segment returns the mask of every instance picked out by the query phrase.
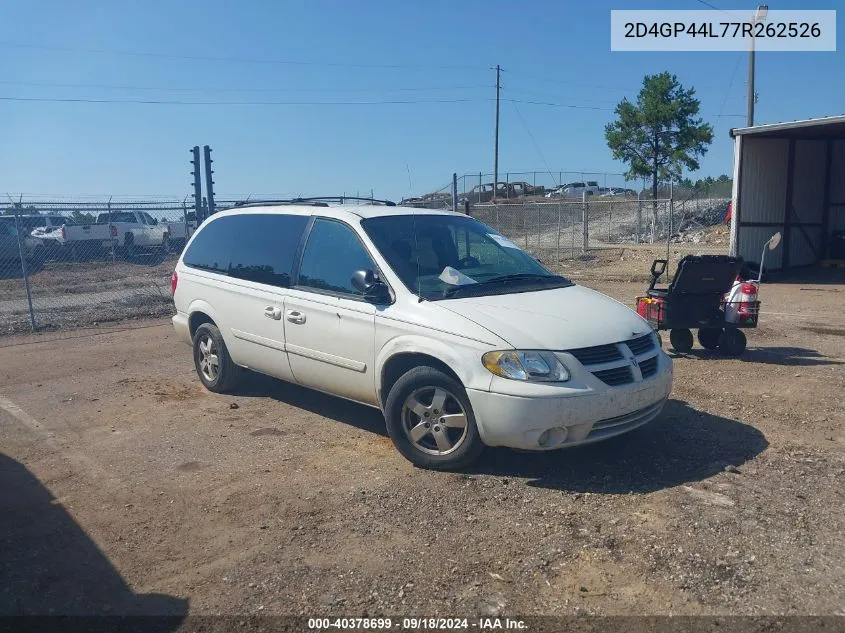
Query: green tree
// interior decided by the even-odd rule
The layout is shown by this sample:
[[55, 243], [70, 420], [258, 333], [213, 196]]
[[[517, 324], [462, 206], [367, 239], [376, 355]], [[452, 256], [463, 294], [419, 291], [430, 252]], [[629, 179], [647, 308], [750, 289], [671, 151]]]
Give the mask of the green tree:
[[3, 211], [3, 215], [14, 215], [18, 214], [23, 215], [39, 215], [39, 211], [35, 207], [31, 205], [24, 207], [19, 203], [14, 203], [13, 206], [7, 208]]
[[679, 179], [684, 169], [695, 172], [699, 167], [698, 159], [705, 154], [713, 137], [713, 128], [699, 117], [700, 101], [696, 98], [694, 89], [685, 89], [674, 75], [664, 72], [656, 75], [646, 75], [635, 104], [624, 98], [615, 109], [617, 119], [605, 126], [605, 136], [614, 158], [628, 164], [626, 179], [650, 178], [652, 183], [653, 213], [656, 220], [658, 187], [660, 180]]
[[71, 215], [71, 219], [74, 224], [93, 224], [95, 221], [95, 217], [93, 214], [86, 212], [82, 212], [78, 210], [74, 210]]

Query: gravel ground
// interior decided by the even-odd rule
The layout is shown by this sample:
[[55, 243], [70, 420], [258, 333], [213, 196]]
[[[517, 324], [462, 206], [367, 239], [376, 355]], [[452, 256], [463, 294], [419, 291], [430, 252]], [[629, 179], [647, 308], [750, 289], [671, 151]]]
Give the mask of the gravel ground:
[[[170, 294], [170, 277], [176, 262], [176, 254], [164, 259], [162, 253], [157, 252], [138, 256], [130, 261], [49, 262], [28, 277], [38, 331], [70, 331], [82, 327], [90, 327], [129, 319], [148, 318], [172, 315], [173, 309]], [[0, 337], [32, 332], [25, 287], [19, 271], [0, 268]]]
[[[629, 435], [600, 444], [542, 455], [488, 449], [475, 469], [457, 475], [416, 470], [391, 447], [380, 412], [266, 378], [253, 377], [232, 397], [204, 392], [194, 375], [189, 349], [177, 342], [167, 323], [95, 336], [0, 347], [0, 506], [14, 510], [0, 513], [0, 612], [247, 614], [583, 615], [587, 614], [714, 615], [845, 615], [845, 418], [845, 318], [842, 313], [845, 282], [840, 275], [820, 282], [765, 285], [762, 326], [749, 334], [749, 349], [742, 359], [727, 359], [699, 350], [675, 360], [675, 390], [663, 416]], [[567, 275], [629, 303], [643, 288], [640, 260], [621, 265], [615, 255], [604, 263], [618, 281], [595, 281], [590, 262], [572, 263]]]

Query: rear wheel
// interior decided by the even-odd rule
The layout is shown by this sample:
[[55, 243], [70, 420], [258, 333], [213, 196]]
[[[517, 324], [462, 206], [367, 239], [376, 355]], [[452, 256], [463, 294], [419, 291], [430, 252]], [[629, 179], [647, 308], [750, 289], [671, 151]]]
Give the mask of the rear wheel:
[[718, 349], [721, 335], [722, 335], [722, 328], [702, 328], [698, 330], [698, 340], [702, 347], [709, 350], [714, 350]]
[[470, 402], [462, 385], [447, 374], [428, 366], [421, 366], [411, 370], [398, 379], [390, 391], [385, 407], [385, 415], [388, 433], [395, 446], [404, 457], [419, 467], [438, 470], [454, 470], [466, 467], [480, 455], [484, 447], [478, 432]]
[[694, 339], [691, 330], [684, 328], [679, 329], [672, 329], [670, 332], [670, 344], [675, 351], [679, 353], [687, 353], [693, 349]]
[[131, 233], [127, 233], [124, 237], [123, 251], [125, 259], [131, 259], [135, 254], [134, 235]]
[[746, 337], [742, 331], [734, 328], [730, 328], [725, 330], [722, 334], [719, 341], [719, 348], [721, 352], [729, 356], [736, 357], [740, 356], [744, 351], [746, 347], [747, 341]]
[[195, 366], [199, 379], [208, 390], [217, 393], [224, 393], [229, 391], [236, 385], [241, 373], [240, 368], [232, 361], [218, 328], [213, 323], [204, 323], [198, 327], [194, 335], [193, 345]]

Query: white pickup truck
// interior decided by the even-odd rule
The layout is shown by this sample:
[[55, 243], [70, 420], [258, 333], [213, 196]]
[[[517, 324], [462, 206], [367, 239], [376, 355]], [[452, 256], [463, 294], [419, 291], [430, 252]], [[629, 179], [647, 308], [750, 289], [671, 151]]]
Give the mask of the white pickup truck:
[[196, 212], [191, 211], [186, 214], [185, 219], [177, 221], [168, 221], [165, 226], [165, 243], [167, 251], [180, 251], [186, 244], [188, 240], [197, 228]]
[[109, 213], [100, 213], [95, 224], [66, 224], [51, 230], [40, 231], [38, 236], [47, 245], [62, 252], [70, 252], [72, 259], [78, 259], [87, 254], [99, 251], [109, 250], [113, 247], [126, 255], [131, 255], [139, 248], [168, 248], [167, 228], [147, 213], [142, 211], [120, 211]]

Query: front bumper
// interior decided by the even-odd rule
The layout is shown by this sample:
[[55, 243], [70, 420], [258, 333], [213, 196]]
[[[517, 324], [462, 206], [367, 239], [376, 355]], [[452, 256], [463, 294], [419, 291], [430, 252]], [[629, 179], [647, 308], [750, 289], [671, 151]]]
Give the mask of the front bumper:
[[660, 351], [657, 373], [648, 379], [623, 386], [585, 385], [581, 388], [547, 386], [541, 391], [532, 385], [533, 394], [527, 396], [475, 390], [467, 391], [472, 406], [481, 438], [489, 446], [502, 446], [526, 450], [542, 451], [595, 442], [627, 432], [645, 424], [659, 415], [671, 391], [672, 383], [672, 361]]

